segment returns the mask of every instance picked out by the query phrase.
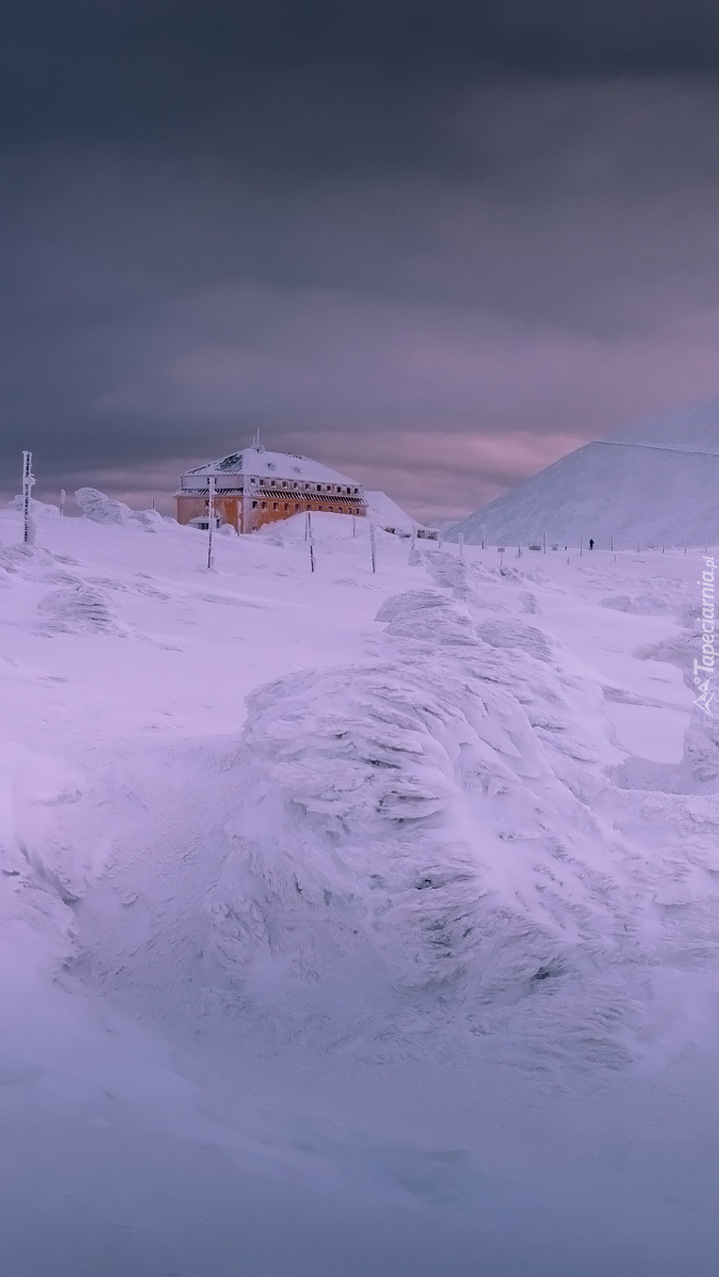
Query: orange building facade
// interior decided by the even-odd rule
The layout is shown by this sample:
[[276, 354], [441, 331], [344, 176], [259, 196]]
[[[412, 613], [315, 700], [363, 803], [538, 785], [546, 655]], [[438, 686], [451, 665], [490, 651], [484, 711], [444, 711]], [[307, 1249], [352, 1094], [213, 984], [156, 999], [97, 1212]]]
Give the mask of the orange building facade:
[[178, 522], [182, 524], [201, 524], [208, 519], [209, 477], [215, 478], [215, 513], [221, 524], [229, 524], [239, 533], [251, 533], [264, 525], [286, 519], [304, 511], [324, 511], [364, 517], [367, 511], [363, 486], [321, 464], [300, 456], [268, 452], [259, 444], [219, 460], [193, 469], [182, 475], [176, 495]]

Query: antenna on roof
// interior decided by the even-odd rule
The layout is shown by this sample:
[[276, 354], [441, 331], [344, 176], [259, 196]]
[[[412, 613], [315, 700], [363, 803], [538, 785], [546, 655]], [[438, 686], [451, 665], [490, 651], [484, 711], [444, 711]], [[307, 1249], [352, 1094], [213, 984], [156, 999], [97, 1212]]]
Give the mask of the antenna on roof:
[[260, 447], [260, 430], [259, 426], [256, 430], [255, 435], [253, 442], [253, 447], [258, 448]]

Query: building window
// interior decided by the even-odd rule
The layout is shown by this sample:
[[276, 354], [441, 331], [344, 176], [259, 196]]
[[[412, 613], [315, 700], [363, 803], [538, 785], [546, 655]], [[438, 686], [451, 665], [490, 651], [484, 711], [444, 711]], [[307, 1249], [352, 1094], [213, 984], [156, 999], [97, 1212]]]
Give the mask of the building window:
[[252, 502], [252, 504], [253, 508], [257, 508], [257, 502], [256, 500]]
[[288, 511], [289, 507], [289, 503], [285, 502], [284, 505], [284, 510], [287, 511]]
[[278, 502], [274, 501], [272, 503], [272, 509], [275, 510], [277, 509], [277, 503]]
[[261, 507], [262, 509], [266, 509], [267, 503], [266, 501], [262, 501], [261, 503]]

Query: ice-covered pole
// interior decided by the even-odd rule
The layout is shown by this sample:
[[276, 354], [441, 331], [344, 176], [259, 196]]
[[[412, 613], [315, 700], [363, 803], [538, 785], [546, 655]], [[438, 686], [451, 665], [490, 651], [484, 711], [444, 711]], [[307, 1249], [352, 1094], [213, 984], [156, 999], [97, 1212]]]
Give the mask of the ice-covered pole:
[[207, 571], [211, 570], [213, 565], [213, 557], [212, 553], [213, 539], [213, 529], [215, 517], [215, 477], [210, 475], [208, 485], [208, 533], [207, 556]]
[[373, 523], [370, 523], [370, 538], [371, 558], [372, 572], [376, 573], [376, 546], [375, 527]]
[[459, 536], [459, 555], [460, 559], [464, 559], [464, 535], [460, 531]]
[[65, 489], [61, 489], [60, 494], [60, 515], [64, 516], [65, 507], [66, 493]]
[[32, 451], [23, 451], [23, 460], [22, 492], [23, 510], [23, 544], [33, 544], [34, 532], [31, 515], [31, 490], [35, 483], [35, 479], [32, 470]]

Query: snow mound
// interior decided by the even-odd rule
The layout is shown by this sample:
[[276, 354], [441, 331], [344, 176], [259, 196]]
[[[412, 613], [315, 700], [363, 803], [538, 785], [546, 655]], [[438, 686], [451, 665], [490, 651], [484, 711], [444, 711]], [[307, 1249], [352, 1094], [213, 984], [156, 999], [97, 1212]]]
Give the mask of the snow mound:
[[[526, 633], [509, 625], [505, 647], [491, 647], [469, 634], [463, 607], [420, 590], [391, 599], [380, 611], [397, 646], [396, 662], [290, 674], [259, 690], [249, 699], [243, 761], [248, 786], [230, 832], [235, 845], [209, 898], [210, 949], [235, 999], [277, 1022], [330, 1014], [334, 1024], [350, 1012], [356, 1018], [406, 1015], [410, 1006], [432, 1017], [459, 1013], [488, 1028], [507, 1017], [540, 1044], [552, 1018], [551, 1041], [566, 1034], [596, 1056], [627, 1054], [610, 1027], [630, 1000], [621, 977], [594, 983], [592, 973], [612, 965], [612, 955], [631, 947], [634, 962], [641, 947], [630, 921], [632, 896], [588, 808], [574, 795], [570, 782], [580, 749], [584, 762], [616, 757], [605, 737], [592, 743], [578, 744], [579, 731], [556, 673], [526, 650]], [[576, 981], [594, 985], [578, 1002]]]
[[96, 489], [88, 487], [83, 487], [75, 491], [75, 497], [84, 517], [98, 523], [121, 525], [127, 524], [133, 516], [131, 508], [124, 503], [116, 500]]
[[[31, 517], [35, 519], [48, 517], [49, 518], [60, 517], [60, 512], [58, 507], [50, 503], [41, 502], [35, 499], [31, 498], [30, 503], [30, 509]], [[18, 513], [22, 513], [24, 509], [24, 503], [22, 495], [18, 494], [11, 501], [8, 508]]]
[[38, 610], [42, 617], [45, 630], [92, 634], [97, 632], [124, 636], [127, 631], [118, 619], [104, 595], [98, 590], [84, 584], [60, 587], [45, 596], [38, 602]]

